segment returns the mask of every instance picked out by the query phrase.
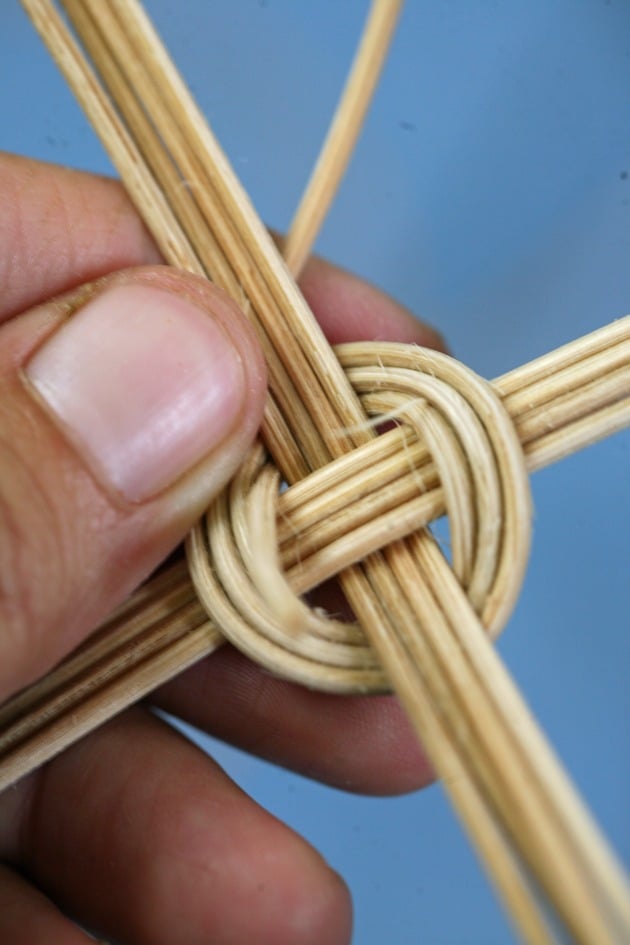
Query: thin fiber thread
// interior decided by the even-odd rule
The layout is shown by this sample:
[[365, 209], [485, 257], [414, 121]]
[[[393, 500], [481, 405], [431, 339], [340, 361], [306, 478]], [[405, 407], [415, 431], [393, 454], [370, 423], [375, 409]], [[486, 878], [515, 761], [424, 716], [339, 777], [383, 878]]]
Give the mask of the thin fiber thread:
[[[354, 394], [217, 146], [136, 2], [67, 1], [64, 6], [115, 100], [117, 109], [95, 83], [49, 2], [24, 0], [109, 146], [132, 195], [170, 262], [212, 276], [239, 300], [246, 296], [269, 363], [272, 391], [262, 432], [283, 477], [299, 491], [311, 468], [352, 465], [353, 450], [375, 450], [404, 501], [387, 511], [393, 524], [407, 504], [412, 506], [403, 533], [368, 534], [371, 514], [362, 509], [352, 534], [339, 506], [335, 568], [346, 568], [340, 577], [372, 648], [356, 633], [307, 614], [279, 578], [276, 583], [293, 622], [305, 628], [279, 647], [283, 621], [275, 621], [266, 592], [248, 601], [245, 621], [226, 589], [251, 585], [257, 568], [250, 555], [252, 516], [263, 514], [253, 527], [274, 533], [277, 474], [258, 455], [243, 472], [244, 486], [210, 512], [211, 523], [196, 530], [189, 542], [193, 570], [203, 570], [210, 546], [223, 580], [208, 605], [220, 612], [221, 625], [276, 669], [333, 688], [352, 682], [364, 690], [384, 685], [381, 667], [394, 685], [513, 916], [530, 941], [551, 941], [520, 867], [525, 863], [576, 940], [592, 943], [620, 941], [630, 925], [623, 878], [488, 643], [476, 611], [496, 628], [507, 618], [525, 562], [529, 519], [525, 465], [533, 469], [627, 423], [630, 410], [627, 321], [497, 381], [493, 390], [471, 377], [474, 404], [467, 389], [463, 407], [453, 394], [466, 370], [447, 361], [448, 385], [428, 406], [426, 383], [419, 394], [414, 377], [433, 373], [435, 354], [414, 350], [386, 351], [396, 362], [382, 371], [385, 349], [354, 348], [340, 353], [358, 390]], [[48, 680], [51, 713], [42, 726], [30, 713], [28, 693], [6, 708], [14, 726], [31, 727], [20, 761], [8, 741], [8, 777], [68, 738], [67, 707], [77, 697], [78, 727], [86, 729], [150, 687], [161, 674], [172, 674], [218, 644], [217, 634], [190, 597], [181, 571], [159, 593], [174, 594], [172, 610], [160, 611], [160, 598], [147, 590], [111, 624], [124, 642], [129, 626], [144, 627], [144, 609], [152, 607], [152, 632], [140, 635], [145, 654], [130, 672], [122, 671], [101, 634], [97, 641], [112, 659], [95, 689], [82, 688], [69, 667], [59, 690]], [[473, 597], [469, 600], [428, 535], [414, 531], [447, 505], [456, 517], [456, 570]], [[385, 455], [365, 423], [360, 397], [371, 412], [403, 409], [415, 432], [382, 436], [392, 453]], [[318, 575], [331, 567], [330, 543], [317, 544], [316, 527], [309, 538], [315, 551], [303, 552], [306, 529], [293, 522], [302, 547], [287, 575], [295, 587], [308, 586], [303, 564], [317, 559]], [[417, 474], [409, 474], [408, 459], [414, 448], [421, 454], [415, 466], [432, 486], [434, 506], [417, 509]], [[384, 490], [375, 483], [368, 494], [382, 511]], [[341, 486], [355, 493], [361, 486], [356, 470]], [[439, 455], [437, 472], [417, 434]], [[90, 667], [89, 646], [71, 660]], [[471, 411], [460, 428], [452, 417], [459, 411]], [[283, 557], [283, 515], [278, 521], [280, 553]], [[208, 578], [203, 574], [196, 579], [202, 595]], [[320, 522], [327, 505], [320, 492]], [[199, 187], [182, 186], [182, 180], [202, 182]], [[544, 429], [552, 413], [555, 430]], [[253, 623], [264, 631], [252, 639]]]

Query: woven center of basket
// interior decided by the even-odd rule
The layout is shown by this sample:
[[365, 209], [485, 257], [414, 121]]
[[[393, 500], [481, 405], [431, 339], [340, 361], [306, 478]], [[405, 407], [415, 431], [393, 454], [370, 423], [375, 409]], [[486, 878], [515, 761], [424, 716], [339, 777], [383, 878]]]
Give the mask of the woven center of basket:
[[413, 347], [377, 344], [346, 345], [339, 355], [368, 417], [396, 420], [398, 428], [317, 471], [281, 496], [279, 474], [258, 444], [227, 492], [213, 506], [188, 547], [191, 572], [200, 601], [228, 639], [255, 660], [276, 673], [308, 685], [336, 691], [380, 691], [389, 685], [359, 626], [335, 621], [308, 607], [297, 595], [421, 527], [446, 511], [450, 520], [453, 571], [487, 630], [495, 635], [506, 622], [519, 592], [529, 545], [529, 530], [514, 525], [529, 518], [529, 495], [520, 444], [509, 417], [492, 388], [467, 368], [447, 356]]

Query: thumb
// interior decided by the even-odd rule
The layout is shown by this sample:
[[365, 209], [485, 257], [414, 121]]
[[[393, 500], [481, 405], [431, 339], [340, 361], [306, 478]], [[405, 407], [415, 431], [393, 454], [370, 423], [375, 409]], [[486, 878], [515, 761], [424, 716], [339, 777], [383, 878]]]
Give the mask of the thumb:
[[251, 328], [233, 303], [219, 290], [199, 278], [162, 267], [123, 272], [11, 319], [0, 328], [0, 700], [40, 675], [82, 640], [170, 552], [235, 470], [256, 432], [264, 403], [265, 367]]

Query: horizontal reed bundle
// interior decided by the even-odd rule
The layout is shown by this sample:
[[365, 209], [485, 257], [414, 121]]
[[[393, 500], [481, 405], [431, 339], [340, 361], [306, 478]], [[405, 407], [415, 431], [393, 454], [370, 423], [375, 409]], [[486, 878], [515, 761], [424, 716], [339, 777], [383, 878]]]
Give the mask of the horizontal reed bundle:
[[[136, 0], [64, 0], [65, 13], [99, 74], [94, 73], [49, 0], [22, 0], [117, 164], [131, 195], [169, 263], [212, 278], [245, 307], [260, 337], [269, 367], [270, 393], [261, 434], [268, 454], [257, 446], [232, 486], [188, 539], [189, 566], [202, 608], [179, 562], [142, 589], [96, 636], [51, 675], [2, 709], [3, 777], [15, 777], [57, 750], [70, 737], [84, 732], [220, 644], [218, 630], [275, 671], [337, 691], [368, 691], [389, 685], [398, 693], [434, 766], [519, 928], [530, 943], [553, 941], [530, 879], [578, 943], [618, 943], [630, 937], [630, 908], [621, 871], [545, 741], [488, 640], [508, 618], [527, 562], [530, 510], [526, 474], [630, 422], [630, 378], [627, 319], [488, 384], [443, 355], [403, 346], [346, 346], [333, 353]], [[310, 614], [294, 594], [336, 572], [362, 631]], [[447, 508], [453, 533], [453, 571], [423, 526]], [[370, 415], [396, 417], [401, 426], [377, 439]], [[275, 545], [286, 576], [273, 563]], [[280, 478], [291, 487], [277, 498]]]

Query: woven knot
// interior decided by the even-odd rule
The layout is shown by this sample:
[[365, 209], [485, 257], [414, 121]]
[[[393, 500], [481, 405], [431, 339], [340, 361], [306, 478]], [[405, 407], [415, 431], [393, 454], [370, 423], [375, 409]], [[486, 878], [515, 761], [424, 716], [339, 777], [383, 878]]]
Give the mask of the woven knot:
[[396, 426], [283, 491], [278, 472], [257, 444], [235, 479], [193, 532], [188, 547], [191, 575], [201, 602], [227, 638], [250, 657], [273, 672], [309, 686], [339, 692], [385, 691], [389, 684], [359, 626], [332, 619], [304, 604], [299, 595], [397, 540], [428, 526], [429, 522], [446, 512], [449, 518], [452, 569], [483, 624], [493, 636], [505, 625], [518, 596], [528, 556], [531, 521], [529, 487], [521, 446], [510, 417], [490, 385], [454, 359], [432, 351], [403, 345], [358, 343], [339, 347], [336, 352], [363, 406], [368, 424], [395, 419]]

